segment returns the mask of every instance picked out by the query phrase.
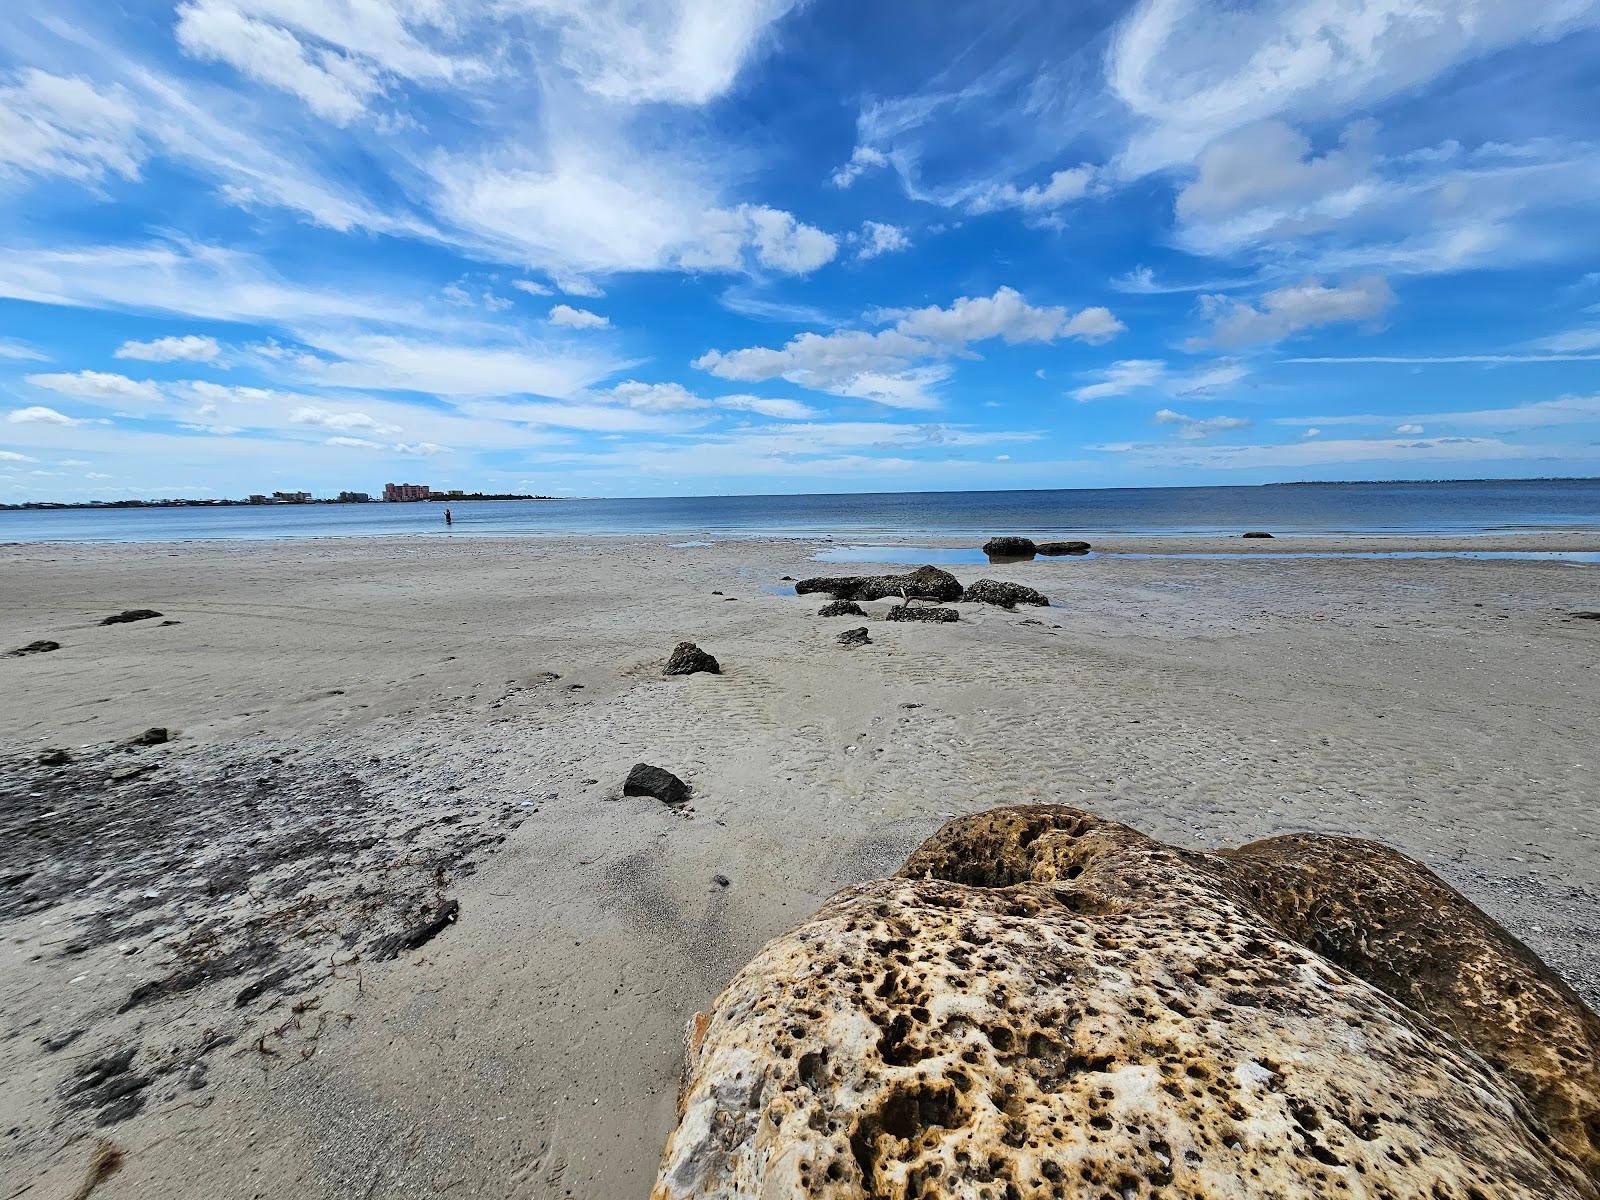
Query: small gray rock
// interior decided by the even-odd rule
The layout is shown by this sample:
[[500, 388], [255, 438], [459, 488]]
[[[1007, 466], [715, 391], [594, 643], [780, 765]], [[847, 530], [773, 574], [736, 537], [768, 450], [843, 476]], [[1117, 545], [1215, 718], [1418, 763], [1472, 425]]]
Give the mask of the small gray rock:
[[129, 609], [108, 617], [99, 622], [103, 626], [160, 618], [163, 614], [155, 610], [149, 609]]
[[849, 600], [835, 600], [824, 606], [818, 611], [818, 615], [824, 617], [850, 616], [865, 617], [866, 613], [857, 602]]
[[959, 621], [959, 612], [952, 608], [899, 606], [890, 610], [885, 619], [892, 622], [926, 622], [945, 623]]
[[838, 637], [838, 643], [844, 646], [851, 647], [870, 644], [871, 640], [866, 627], [859, 627], [844, 631]]

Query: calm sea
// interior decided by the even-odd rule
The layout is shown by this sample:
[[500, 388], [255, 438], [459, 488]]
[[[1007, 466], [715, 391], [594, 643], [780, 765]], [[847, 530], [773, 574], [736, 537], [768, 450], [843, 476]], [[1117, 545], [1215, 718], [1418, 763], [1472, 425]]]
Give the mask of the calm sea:
[[[1036, 535], [1136, 533], [1149, 535], [1228, 534], [1254, 529], [1301, 535], [1434, 533], [1463, 534], [1600, 528], [1600, 479], [1230, 487], [655, 498], [456, 503], [450, 536], [676, 534], [718, 536], [974, 536], [1005, 532]], [[168, 509], [0, 511], [0, 542], [246, 539], [413, 534], [445, 535], [442, 504], [375, 504]]]

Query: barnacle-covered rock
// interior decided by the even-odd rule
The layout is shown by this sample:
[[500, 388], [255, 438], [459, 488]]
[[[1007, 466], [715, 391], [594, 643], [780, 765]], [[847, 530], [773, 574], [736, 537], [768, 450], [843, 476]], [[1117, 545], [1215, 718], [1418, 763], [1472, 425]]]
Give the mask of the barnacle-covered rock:
[[954, 820], [916, 851], [897, 877], [841, 891], [810, 920], [764, 947], [692, 1029], [679, 1126], [667, 1143], [654, 1200], [701, 1198], [1056, 1198], [1413, 1197], [1442, 1200], [1594, 1200], [1600, 1193], [1600, 1020], [1533, 954], [1420, 865], [1371, 842], [1311, 836], [1278, 838], [1215, 854], [1181, 850], [1071, 808], [1031, 805]]
[[963, 591], [961, 583], [950, 573], [932, 565], [925, 565], [903, 575], [817, 577], [800, 580], [795, 585], [796, 594], [821, 592], [831, 594], [835, 599], [865, 601], [890, 598], [948, 601], [959, 600]]

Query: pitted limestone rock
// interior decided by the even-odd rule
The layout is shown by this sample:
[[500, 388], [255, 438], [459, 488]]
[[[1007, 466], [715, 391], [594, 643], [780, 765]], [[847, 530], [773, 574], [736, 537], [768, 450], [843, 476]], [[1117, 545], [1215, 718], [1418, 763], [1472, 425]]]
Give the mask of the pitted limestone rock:
[[1447, 1200], [1597, 1200], [1600, 1020], [1531, 953], [1417, 863], [1368, 842], [1308, 836], [1275, 839], [1216, 854], [1179, 850], [1074, 809], [1035, 805], [952, 821], [913, 855], [898, 877], [841, 891], [811, 920], [767, 945], [692, 1028], [679, 1125], [667, 1144], [654, 1200], [698, 1198], [1124, 1198], [1341, 1197]]

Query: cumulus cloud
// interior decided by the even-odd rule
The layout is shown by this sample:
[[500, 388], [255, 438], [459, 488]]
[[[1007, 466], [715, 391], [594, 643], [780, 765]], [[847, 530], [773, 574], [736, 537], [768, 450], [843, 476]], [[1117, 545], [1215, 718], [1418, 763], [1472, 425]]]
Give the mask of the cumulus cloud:
[[1034, 306], [1013, 288], [1001, 287], [990, 297], [960, 297], [947, 307], [876, 310], [868, 315], [879, 323], [893, 322], [892, 327], [876, 331], [838, 330], [828, 334], [804, 332], [780, 348], [754, 347], [729, 351], [710, 350], [692, 364], [723, 378], [752, 382], [781, 377], [802, 386], [904, 408], [935, 408], [939, 402], [934, 388], [950, 376], [949, 365], [935, 360], [966, 352], [970, 344], [998, 338], [1008, 344], [1049, 343], [1068, 337], [1097, 344], [1125, 328], [1107, 309], [1093, 308], [1073, 312], [1061, 306]]
[[27, 383], [32, 386], [89, 401], [104, 402], [137, 401], [144, 403], [160, 403], [163, 398], [159, 387], [151, 381], [136, 381], [120, 374], [83, 370], [74, 373], [50, 373], [32, 374], [25, 377]]
[[64, 426], [78, 425], [88, 423], [82, 419], [70, 417], [54, 409], [43, 406], [30, 406], [24, 408], [13, 410], [6, 417], [7, 423], [18, 424], [50, 424]]
[[847, 163], [835, 170], [831, 176], [831, 181], [834, 186], [842, 189], [850, 187], [863, 174], [871, 170], [889, 166], [889, 158], [883, 152], [868, 145], [857, 145]]
[[356, 411], [341, 412], [310, 406], [293, 409], [288, 418], [291, 423], [296, 424], [348, 431], [355, 430], [365, 430], [377, 433], [400, 433], [400, 427], [383, 423], [364, 413]]
[[547, 318], [550, 324], [561, 327], [580, 329], [606, 328], [610, 326], [609, 318], [587, 310], [575, 308], [564, 304], [558, 304], [551, 308]]
[[114, 353], [115, 358], [155, 362], [189, 361], [214, 364], [223, 351], [214, 337], [198, 335], [164, 337], [146, 342], [126, 341]]
[[1371, 275], [1338, 285], [1327, 285], [1313, 278], [1265, 293], [1256, 304], [1218, 295], [1202, 296], [1201, 314], [1214, 324], [1209, 336], [1191, 340], [1191, 349], [1206, 346], [1232, 347], [1280, 341], [1300, 331], [1325, 325], [1376, 321], [1395, 303], [1395, 296], [1384, 277]]
[[977, 215], [1007, 209], [1018, 209], [1029, 215], [1049, 213], [1088, 194], [1096, 178], [1096, 169], [1087, 163], [1079, 166], [1055, 172], [1047, 183], [1019, 189], [1012, 183], [993, 184], [983, 188], [966, 203], [967, 210]]
[[911, 242], [904, 229], [894, 225], [869, 220], [864, 222], [860, 230], [852, 239], [857, 248], [856, 255], [858, 259], [866, 260], [890, 253], [899, 252], [909, 248]]

